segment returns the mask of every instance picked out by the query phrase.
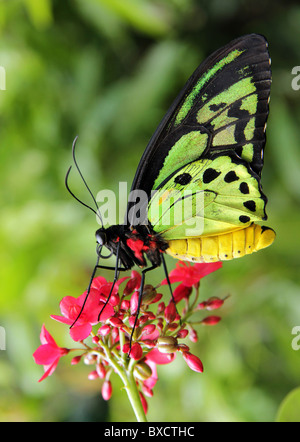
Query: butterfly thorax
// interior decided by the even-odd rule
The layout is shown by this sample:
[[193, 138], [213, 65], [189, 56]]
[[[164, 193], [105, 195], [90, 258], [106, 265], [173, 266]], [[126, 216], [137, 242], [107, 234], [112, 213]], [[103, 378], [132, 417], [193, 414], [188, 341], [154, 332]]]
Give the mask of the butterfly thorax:
[[121, 263], [125, 269], [129, 269], [136, 265], [142, 268], [147, 265], [146, 258], [150, 261], [153, 266], [160, 266], [161, 262], [161, 255], [168, 247], [168, 243], [148, 225], [129, 226], [125, 225], [114, 225], [106, 229], [101, 228], [96, 231], [96, 237], [97, 243], [101, 246], [105, 246], [112, 254], [117, 255], [118, 246], [119, 248], [119, 258]]

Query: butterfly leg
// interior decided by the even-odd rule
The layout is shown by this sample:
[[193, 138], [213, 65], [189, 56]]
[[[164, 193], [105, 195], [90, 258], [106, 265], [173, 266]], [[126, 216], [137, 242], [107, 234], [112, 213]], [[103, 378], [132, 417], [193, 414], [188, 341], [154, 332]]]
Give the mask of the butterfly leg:
[[[114, 270], [115, 272], [116, 268], [116, 267], [109, 266], [105, 266], [99, 265], [96, 267], [99, 269], [110, 270]], [[118, 267], [117, 270], [118, 272], [123, 271], [127, 271], [130, 270], [122, 267]]]
[[96, 273], [97, 270], [100, 257], [98, 255], [97, 257], [97, 261], [91, 276], [86, 295], [83, 303], [79, 313], [74, 321], [71, 325], [70, 328], [72, 328], [75, 324], [79, 318], [83, 311], [87, 300], [91, 289], [92, 282]]
[[130, 349], [128, 354], [128, 358], [130, 355], [131, 347], [134, 330], [135, 330], [139, 314], [140, 310], [141, 303], [142, 299], [143, 289], [144, 289], [145, 277], [146, 273], [158, 267], [157, 266], [156, 264], [150, 267], [141, 271], [142, 275], [140, 289], [139, 291], [138, 304], [135, 319], [131, 334], [130, 339]]
[[[119, 268], [119, 264], [120, 246], [120, 242], [119, 242], [117, 247], [116, 258], [116, 265], [114, 269], [115, 273], [114, 272], [114, 277], [111, 289], [104, 305], [99, 313], [98, 318], [98, 322], [100, 319], [100, 315], [101, 317], [102, 312], [105, 308], [108, 303], [113, 291], [115, 285], [118, 279], [120, 270], [126, 270], [122, 268]], [[103, 268], [107, 266], [101, 266], [97, 265], [97, 268]], [[114, 268], [108, 267], [109, 269], [113, 269]]]
[[[161, 252], [161, 258], [163, 265], [164, 270], [167, 282], [170, 290], [172, 301], [174, 304], [176, 311], [177, 315], [178, 313], [174, 297], [170, 281], [166, 264], [163, 254]], [[181, 324], [181, 320], [180, 318], [180, 322]]]

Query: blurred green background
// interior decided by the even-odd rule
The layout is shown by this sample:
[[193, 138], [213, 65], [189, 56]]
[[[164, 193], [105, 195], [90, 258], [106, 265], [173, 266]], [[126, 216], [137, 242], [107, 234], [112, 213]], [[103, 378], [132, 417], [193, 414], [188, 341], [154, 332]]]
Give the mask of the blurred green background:
[[[79, 135], [77, 154], [82, 170], [94, 193], [106, 188], [117, 191], [119, 181], [131, 181], [143, 150], [163, 115], [189, 76], [201, 61], [214, 50], [243, 34], [257, 32], [267, 36], [272, 60], [273, 78], [262, 187], [268, 196], [268, 224], [277, 231], [277, 239], [271, 248], [243, 259], [225, 263], [222, 269], [203, 280], [201, 298], [231, 295], [220, 312], [223, 319], [216, 327], [199, 329], [199, 342], [191, 345], [191, 351], [202, 359], [206, 371], [202, 375], [192, 372], [180, 358], [170, 365], [158, 367], [160, 379], [149, 402], [148, 420], [156, 421], [275, 421], [281, 401], [300, 384], [300, 352], [292, 349], [292, 328], [300, 324], [299, 220], [300, 182], [300, 91], [293, 90], [291, 69], [300, 64], [300, 7], [297, 1], [181, 0], [1, 0], [0, 5], [0, 64], [6, 70], [6, 90], [0, 90], [0, 172], [1, 182], [0, 243], [0, 325], [6, 329], [6, 351], [0, 351], [0, 421], [131, 421], [135, 419], [118, 379], [113, 378], [114, 394], [107, 404], [101, 397], [101, 381], [87, 381], [90, 368], [84, 365], [70, 366], [71, 357], [63, 358], [53, 376], [38, 384], [43, 368], [34, 364], [32, 354], [39, 344], [39, 333], [43, 322], [61, 347], [72, 344], [65, 327], [50, 319], [49, 314], [59, 314], [59, 301], [66, 295], [79, 296], [86, 288], [96, 258], [94, 233], [98, 226], [94, 215], [71, 198], [64, 186], [64, 176], [71, 162], [71, 145], [75, 135]], [[72, 190], [87, 202], [90, 198], [74, 171], [69, 179]], [[156, 284], [163, 278], [159, 268], [147, 279]], [[167, 262], [170, 270], [176, 264], [170, 257]]]

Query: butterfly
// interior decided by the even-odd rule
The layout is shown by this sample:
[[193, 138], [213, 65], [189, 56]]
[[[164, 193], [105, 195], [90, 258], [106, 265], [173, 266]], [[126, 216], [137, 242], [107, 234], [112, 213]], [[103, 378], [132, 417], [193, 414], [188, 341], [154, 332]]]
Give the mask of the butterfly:
[[140, 296], [143, 289], [145, 273], [163, 264], [167, 276], [164, 254], [170, 255], [177, 259], [195, 262], [211, 262], [236, 258], [255, 252], [268, 246], [274, 241], [275, 233], [273, 229], [256, 223], [267, 219], [265, 208], [267, 201], [261, 186], [266, 125], [268, 115], [271, 80], [270, 58], [266, 38], [257, 34], [249, 34], [234, 40], [211, 55], [199, 66], [188, 80], [154, 133], [141, 158], [131, 188], [131, 193], [138, 198], [129, 200], [123, 224], [99, 228], [96, 233], [98, 261], [95, 268], [110, 268], [99, 264], [99, 258], [105, 258], [101, 248], [106, 247], [112, 255], [116, 255], [115, 282], [120, 271], [131, 269], [135, 264], [143, 269]]

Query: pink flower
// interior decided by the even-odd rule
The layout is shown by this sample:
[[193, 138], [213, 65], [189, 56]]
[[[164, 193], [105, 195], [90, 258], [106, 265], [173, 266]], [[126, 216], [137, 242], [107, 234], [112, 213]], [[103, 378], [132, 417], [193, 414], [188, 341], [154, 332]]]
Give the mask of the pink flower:
[[70, 351], [65, 348], [61, 348], [58, 346], [53, 338], [43, 324], [41, 332], [40, 338], [42, 345], [37, 348], [33, 355], [34, 359], [37, 364], [44, 365], [45, 374], [39, 379], [39, 382], [43, 380], [47, 377], [51, 375], [54, 371], [58, 363], [60, 358], [65, 355]]
[[[66, 324], [71, 325], [76, 321], [72, 328], [70, 330], [70, 335], [74, 341], [80, 341], [86, 339], [90, 334], [92, 330], [92, 326], [99, 322], [98, 317], [105, 304], [106, 300], [111, 288], [111, 283], [107, 284], [105, 278], [99, 277], [94, 279], [87, 299], [85, 302], [87, 291], [77, 298], [71, 296], [67, 296], [63, 298], [60, 304], [61, 312], [63, 316], [57, 315], [51, 315], [51, 318]], [[113, 306], [108, 302], [101, 314], [100, 321], [104, 321], [113, 316], [115, 312]], [[116, 294], [119, 284], [115, 284], [118, 287], [114, 287], [113, 294]], [[81, 310], [85, 301], [84, 309], [81, 313]]]
[[[206, 263], [196, 263], [194, 266], [189, 263], [179, 261], [176, 264], [176, 268], [170, 272], [169, 277], [171, 283], [176, 282], [182, 282], [182, 284], [188, 287], [191, 287], [195, 285], [199, 282], [201, 278], [222, 267], [222, 262]], [[166, 278], [162, 283], [164, 285], [168, 284]]]

